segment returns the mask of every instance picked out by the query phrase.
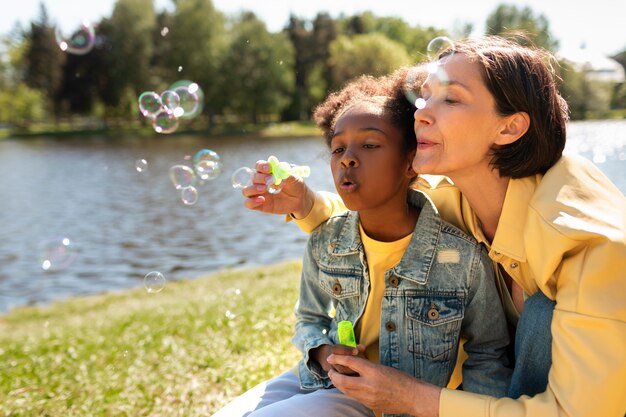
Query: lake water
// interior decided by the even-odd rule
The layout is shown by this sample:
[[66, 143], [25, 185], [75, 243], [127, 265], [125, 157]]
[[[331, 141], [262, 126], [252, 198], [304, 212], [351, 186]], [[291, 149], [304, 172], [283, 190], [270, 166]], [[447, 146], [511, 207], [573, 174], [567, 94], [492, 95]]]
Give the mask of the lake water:
[[[307, 237], [292, 223], [285, 223], [282, 217], [255, 213], [244, 208], [241, 193], [230, 186], [230, 173], [242, 166], [253, 166], [255, 161], [275, 154], [280, 160], [311, 166], [311, 177], [306, 180], [315, 190], [333, 190], [325, 144], [321, 138], [255, 139], [163, 136], [158, 138], [117, 140], [109, 138], [56, 139], [44, 138], [0, 141], [0, 313], [21, 305], [44, 303], [69, 296], [119, 290], [134, 286], [143, 286], [144, 275], [152, 271], [159, 271], [169, 280], [197, 277], [226, 268], [265, 264], [301, 257]], [[626, 194], [626, 121], [571, 122], [567, 150], [592, 159]], [[220, 155], [223, 163], [223, 175], [198, 187], [199, 197], [195, 205], [184, 205], [169, 179], [168, 169], [175, 164], [191, 165], [190, 158], [200, 149], [212, 149]], [[139, 173], [134, 166], [138, 158], [148, 161], [147, 170]], [[55, 260], [47, 271], [42, 261], [49, 258]]]

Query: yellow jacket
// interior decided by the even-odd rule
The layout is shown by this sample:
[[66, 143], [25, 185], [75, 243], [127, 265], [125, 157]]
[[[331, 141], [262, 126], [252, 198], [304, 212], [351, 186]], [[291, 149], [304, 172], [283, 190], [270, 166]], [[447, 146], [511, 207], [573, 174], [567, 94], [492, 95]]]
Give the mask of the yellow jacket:
[[[626, 198], [593, 163], [581, 157], [564, 156], [544, 175], [510, 180], [496, 234], [491, 244], [484, 238], [476, 217], [467, 202], [454, 185], [445, 177], [422, 176], [415, 187], [429, 194], [444, 219], [466, 230], [487, 246], [491, 259], [502, 266], [529, 296], [539, 290], [556, 302], [552, 325], [552, 363], [547, 390], [533, 397], [524, 396], [516, 400], [505, 398], [498, 399], [461, 391], [444, 389], [440, 398], [440, 417], [557, 417], [623, 417], [626, 413]], [[336, 194], [319, 193], [311, 214], [297, 223], [305, 231], [310, 231], [333, 213], [346, 210]], [[516, 323], [517, 315], [508, 293], [504, 290], [503, 301], [509, 320]]]

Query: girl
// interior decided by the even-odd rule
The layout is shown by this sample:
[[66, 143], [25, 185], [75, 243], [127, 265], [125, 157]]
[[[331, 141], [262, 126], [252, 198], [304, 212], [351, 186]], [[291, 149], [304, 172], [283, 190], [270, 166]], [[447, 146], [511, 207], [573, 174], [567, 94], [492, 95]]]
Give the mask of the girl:
[[[334, 389], [329, 372], [353, 373], [350, 369], [330, 364], [327, 360], [328, 355], [362, 355], [369, 363], [386, 365], [440, 387], [447, 386], [455, 366], [460, 336], [467, 338], [463, 348], [468, 356], [463, 365], [463, 386], [465, 390], [498, 396], [505, 395], [511, 371], [506, 367], [507, 330], [490, 262], [483, 248], [459, 229], [442, 221], [434, 206], [425, 194], [409, 188], [416, 175], [411, 167], [416, 145], [412, 119], [413, 107], [405, 98], [403, 88], [406, 69], [384, 78], [363, 77], [330, 96], [315, 111], [316, 122], [323, 131], [331, 152], [330, 163], [336, 188], [350, 211], [331, 218], [315, 229], [309, 238], [303, 264], [294, 343], [304, 355], [295, 372], [290, 371], [237, 399], [219, 413], [230, 417], [254, 410], [250, 416], [344, 415], [349, 416], [373, 416], [372, 411]], [[360, 350], [338, 345], [337, 323], [343, 320], [355, 323]]]

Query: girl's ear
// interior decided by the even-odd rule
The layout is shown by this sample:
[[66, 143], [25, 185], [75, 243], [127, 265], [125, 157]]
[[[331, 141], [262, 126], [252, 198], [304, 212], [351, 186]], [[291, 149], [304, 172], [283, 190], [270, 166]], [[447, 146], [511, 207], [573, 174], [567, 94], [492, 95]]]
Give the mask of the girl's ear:
[[528, 130], [530, 126], [530, 116], [525, 112], [517, 112], [503, 119], [504, 124], [502, 128], [499, 132], [498, 138], [495, 143], [498, 145], [506, 145], [514, 142], [524, 135]]

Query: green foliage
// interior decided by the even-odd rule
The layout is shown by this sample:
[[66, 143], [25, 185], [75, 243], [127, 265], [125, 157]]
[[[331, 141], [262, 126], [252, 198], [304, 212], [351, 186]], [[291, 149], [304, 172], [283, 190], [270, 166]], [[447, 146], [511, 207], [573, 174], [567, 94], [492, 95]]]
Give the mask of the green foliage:
[[288, 263], [255, 269], [225, 272], [197, 280], [168, 283], [160, 293], [152, 294], [140, 289], [113, 294], [74, 299], [47, 307], [17, 309], [0, 319], [0, 415], [99, 416], [209, 416], [228, 401], [249, 388], [294, 366], [301, 355], [290, 343], [295, 320], [293, 310], [297, 297], [300, 263]]
[[250, 121], [258, 122], [261, 115], [275, 114], [280, 113], [288, 104], [293, 90], [294, 82], [293, 76], [294, 54], [293, 48], [285, 34], [270, 34], [263, 23], [252, 13], [248, 12], [243, 14], [233, 27], [233, 37], [229, 48], [223, 59], [217, 86], [222, 88], [221, 101], [226, 110], [242, 115], [247, 115]]
[[602, 118], [609, 117], [609, 112], [616, 93], [613, 83], [604, 81], [600, 81], [589, 79], [584, 70], [578, 71], [565, 62], [561, 62], [561, 76], [562, 80], [560, 88], [561, 94], [568, 103], [571, 114], [571, 118], [575, 120], [593, 118]]
[[410, 60], [405, 48], [400, 44], [391, 40], [379, 33], [370, 33], [351, 37], [345, 36], [340, 36], [331, 44], [329, 61], [333, 71], [333, 89], [340, 87], [349, 80], [364, 74], [376, 76], [387, 74], [401, 66], [409, 64]]
[[216, 10], [211, 0], [179, 0], [175, 2], [176, 8], [170, 19], [167, 34], [155, 43], [158, 50], [162, 45], [166, 48], [164, 52], [165, 75], [170, 84], [178, 79], [186, 79], [194, 81], [202, 87], [205, 98], [204, 107], [206, 111], [211, 112], [215, 102], [220, 99], [221, 92], [216, 82], [227, 45], [225, 25], [225, 19], [222, 13]]
[[526, 45], [532, 44], [552, 51], [556, 50], [558, 46], [558, 42], [550, 33], [548, 20], [543, 14], [535, 15], [531, 8], [527, 6], [520, 8], [514, 5], [500, 4], [488, 17], [486, 22], [487, 34], [501, 35], [510, 37], [517, 33], [522, 33], [527, 35], [529, 42], [524, 38], [516, 37], [512, 37], [521, 44]]

